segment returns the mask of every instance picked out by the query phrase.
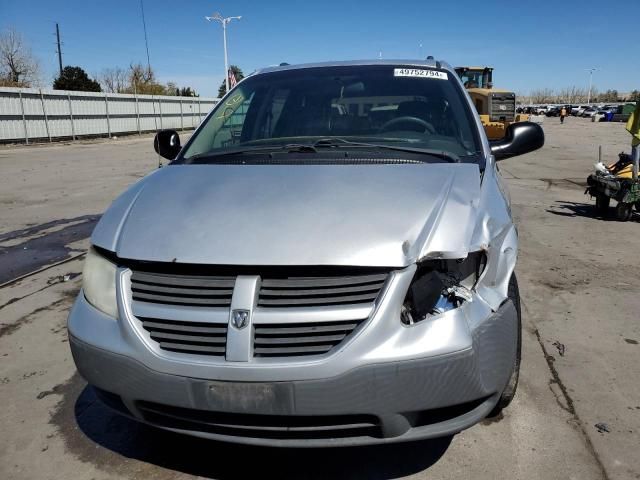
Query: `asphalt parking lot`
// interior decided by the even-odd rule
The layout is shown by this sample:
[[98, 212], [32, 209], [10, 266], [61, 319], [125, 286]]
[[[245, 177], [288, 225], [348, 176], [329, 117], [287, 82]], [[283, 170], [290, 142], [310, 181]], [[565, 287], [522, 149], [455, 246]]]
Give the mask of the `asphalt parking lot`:
[[500, 169], [508, 183], [521, 242], [518, 268], [524, 315], [523, 360], [519, 390], [513, 405], [500, 417], [483, 422], [451, 438], [382, 447], [309, 450], [290, 450], [233, 446], [150, 429], [115, 415], [100, 405], [74, 368], [67, 342], [65, 318], [81, 283], [82, 258], [92, 227], [113, 198], [127, 186], [158, 166], [149, 136], [40, 146], [0, 147], [0, 293], [0, 479], [221, 478], [397, 478], [640, 479], [640, 302], [639, 291], [640, 214], [627, 223], [597, 217], [593, 201], [582, 193], [601, 144], [606, 163], [614, 162], [619, 151], [629, 150], [630, 138], [623, 124], [597, 123], [570, 116], [562, 126], [557, 118], [545, 118], [546, 146], [535, 153], [501, 162]]

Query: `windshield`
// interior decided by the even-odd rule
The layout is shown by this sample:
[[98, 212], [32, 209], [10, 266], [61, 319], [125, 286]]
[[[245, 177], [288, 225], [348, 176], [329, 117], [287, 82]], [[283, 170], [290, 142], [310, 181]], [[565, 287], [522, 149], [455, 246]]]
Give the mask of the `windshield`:
[[349, 66], [306, 68], [259, 74], [247, 78], [222, 100], [188, 144], [178, 163], [190, 163], [205, 156], [213, 163], [218, 156], [279, 148], [309, 146], [310, 151], [316, 152], [317, 148], [329, 145], [337, 149], [388, 147], [398, 149], [408, 147], [416, 151], [439, 152], [432, 161], [444, 161], [448, 155], [458, 161], [480, 161], [481, 146], [473, 114], [465, 101], [463, 91], [448, 72], [433, 69], [392, 66]]

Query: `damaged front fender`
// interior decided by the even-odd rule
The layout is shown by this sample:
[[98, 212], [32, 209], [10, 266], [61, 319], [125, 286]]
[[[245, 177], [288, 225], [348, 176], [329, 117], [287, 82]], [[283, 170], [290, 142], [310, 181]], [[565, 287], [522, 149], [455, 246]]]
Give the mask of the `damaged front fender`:
[[[484, 302], [495, 312], [507, 298], [509, 281], [515, 268], [518, 250], [518, 241], [517, 232], [512, 219], [508, 197], [493, 163], [489, 163], [485, 171], [481, 187], [469, 213], [473, 213], [470, 217], [456, 220], [467, 220], [469, 224], [462, 223], [456, 232], [450, 229], [431, 231], [432, 235], [423, 247], [423, 255], [417, 265], [428, 265], [438, 261], [444, 262], [441, 268], [435, 266], [429, 267], [444, 273], [449, 278], [459, 277], [457, 282], [447, 284], [447, 291], [455, 294], [455, 289], [459, 287], [460, 302], [470, 301], [475, 297]], [[468, 280], [468, 272], [459, 272], [456, 263], [446, 264], [455, 258], [461, 268], [466, 263], [476, 263], [466, 261], [473, 256], [475, 259], [483, 257], [485, 261], [471, 285]], [[451, 244], [457, 245], [456, 251], [447, 251], [441, 248], [434, 248], [438, 242], [445, 242], [448, 236]]]
[[479, 296], [495, 311], [508, 298], [508, 284], [516, 265], [518, 250], [518, 240], [517, 231], [512, 218], [510, 205], [494, 163], [487, 165], [480, 194], [478, 213], [475, 229], [471, 243], [471, 251], [484, 250], [487, 256], [487, 264], [475, 288]]

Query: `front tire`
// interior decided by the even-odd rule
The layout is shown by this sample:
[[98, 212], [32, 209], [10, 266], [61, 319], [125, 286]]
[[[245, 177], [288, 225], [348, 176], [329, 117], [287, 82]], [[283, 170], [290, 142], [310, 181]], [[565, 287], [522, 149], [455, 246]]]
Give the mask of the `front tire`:
[[518, 384], [521, 359], [522, 329], [521, 312], [519, 289], [515, 273], [513, 273], [509, 283], [508, 292], [508, 297], [514, 304], [517, 314], [517, 345], [516, 356], [509, 380], [499, 399], [497, 404], [488, 416], [494, 417], [500, 414], [512, 401], [515, 396]]

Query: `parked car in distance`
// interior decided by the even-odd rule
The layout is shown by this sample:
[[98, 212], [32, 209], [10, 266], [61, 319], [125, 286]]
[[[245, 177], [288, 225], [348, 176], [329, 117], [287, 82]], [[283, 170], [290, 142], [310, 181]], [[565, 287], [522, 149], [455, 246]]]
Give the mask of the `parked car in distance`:
[[619, 104], [614, 106], [613, 111], [613, 115], [610, 121], [617, 122], [626, 122], [630, 119], [631, 114], [635, 109], [635, 103], [628, 103], [624, 104]]
[[583, 117], [590, 117], [594, 115], [595, 115], [598, 110], [598, 108], [594, 106], [584, 109], [580, 116]]
[[[561, 111], [563, 107], [564, 106], [555, 106], [551, 107], [547, 110], [546, 115], [548, 117], [556, 117], [560, 116]], [[564, 110], [567, 112], [570, 110]]]
[[604, 106], [606, 107], [598, 108], [597, 112], [593, 115], [598, 122], [607, 121], [612, 121], [613, 115], [617, 112], [617, 108], [614, 106]]
[[537, 115], [537, 108], [532, 106], [522, 106], [517, 109], [517, 113], [520, 113]]
[[265, 68], [245, 78], [225, 95], [183, 147], [177, 131], [163, 129], [155, 136], [154, 149], [172, 162], [137, 182], [114, 201], [94, 229], [84, 269], [83, 285], [67, 321], [74, 363], [102, 401], [117, 412], [153, 426], [211, 439], [267, 446], [334, 446], [399, 442], [454, 434], [505, 408], [513, 399], [518, 381], [521, 346], [520, 298], [515, 274], [518, 239], [504, 185], [494, 162], [538, 149], [545, 143], [542, 127], [532, 122], [510, 124], [503, 139], [489, 142], [471, 100], [454, 69], [440, 61], [371, 60]]
[[574, 109], [576, 110], [572, 109], [572, 115], [578, 116], [582, 116], [583, 112], [590, 107], [587, 105], [578, 106], [578, 107]]

